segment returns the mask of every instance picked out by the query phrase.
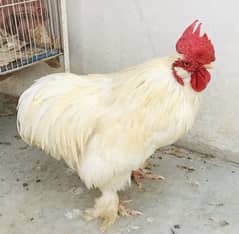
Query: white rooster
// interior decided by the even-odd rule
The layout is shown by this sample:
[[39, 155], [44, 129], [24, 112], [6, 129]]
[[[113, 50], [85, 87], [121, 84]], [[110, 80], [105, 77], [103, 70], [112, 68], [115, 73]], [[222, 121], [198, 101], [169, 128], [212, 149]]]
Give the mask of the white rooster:
[[89, 219], [98, 218], [103, 219], [103, 227], [107, 227], [115, 221], [120, 210], [124, 214], [136, 214], [120, 205], [117, 191], [124, 189], [130, 182], [131, 171], [139, 169], [156, 149], [174, 143], [191, 128], [200, 104], [201, 91], [205, 89], [210, 79], [210, 75], [207, 69], [215, 59], [214, 47], [206, 34], [200, 35], [200, 24], [196, 21], [186, 28], [176, 45], [178, 54], [174, 56], [156, 59], [120, 72], [111, 74], [94, 74], [86, 76], [81, 76], [65, 73], [48, 75], [38, 80], [20, 96], [18, 107], [17, 126], [20, 135], [25, 142], [41, 149], [56, 159], [64, 159], [68, 166], [75, 170], [88, 188], [97, 187], [102, 193], [101, 197], [97, 199], [93, 208], [86, 210], [86, 215]]

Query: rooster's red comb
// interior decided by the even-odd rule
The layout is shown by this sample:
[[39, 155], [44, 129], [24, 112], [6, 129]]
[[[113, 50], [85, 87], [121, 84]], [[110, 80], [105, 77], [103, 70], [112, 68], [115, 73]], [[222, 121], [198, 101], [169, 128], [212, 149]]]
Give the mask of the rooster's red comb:
[[201, 64], [208, 64], [214, 61], [215, 59], [215, 53], [214, 48], [212, 43], [209, 39], [206, 33], [201, 36], [200, 37], [200, 33], [201, 23], [198, 23], [198, 19], [189, 26], [186, 29], [182, 35], [179, 39], [176, 44], [176, 49], [178, 53], [183, 54], [186, 59], [192, 60], [197, 62]]

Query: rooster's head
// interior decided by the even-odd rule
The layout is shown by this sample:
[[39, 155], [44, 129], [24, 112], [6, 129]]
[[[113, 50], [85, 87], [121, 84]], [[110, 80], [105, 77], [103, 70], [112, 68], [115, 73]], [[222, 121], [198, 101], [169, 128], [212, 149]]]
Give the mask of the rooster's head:
[[200, 24], [197, 19], [191, 25], [187, 27], [182, 35], [179, 39], [176, 44], [176, 49], [178, 53], [182, 55], [181, 57], [176, 60], [173, 64], [173, 73], [177, 81], [183, 86], [186, 80], [185, 78], [189, 78], [191, 86], [196, 92], [199, 92], [206, 88], [207, 85], [210, 80], [210, 74], [207, 69], [211, 68], [212, 61], [215, 61], [215, 53], [214, 48], [212, 43], [206, 34], [200, 35], [201, 22]]

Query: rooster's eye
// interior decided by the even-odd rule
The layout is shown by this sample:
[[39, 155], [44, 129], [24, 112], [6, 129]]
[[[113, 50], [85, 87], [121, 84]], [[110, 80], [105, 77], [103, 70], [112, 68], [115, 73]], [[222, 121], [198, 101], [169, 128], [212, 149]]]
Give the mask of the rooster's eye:
[[189, 67], [189, 62], [184, 61], [183, 64], [183, 65], [187, 67], [188, 65]]

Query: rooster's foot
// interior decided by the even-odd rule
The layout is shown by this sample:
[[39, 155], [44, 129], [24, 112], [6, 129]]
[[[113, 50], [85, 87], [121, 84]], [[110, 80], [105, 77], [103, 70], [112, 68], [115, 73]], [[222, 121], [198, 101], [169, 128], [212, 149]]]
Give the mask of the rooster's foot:
[[140, 167], [140, 169], [133, 171], [132, 172], [131, 176], [133, 181], [137, 184], [139, 188], [142, 188], [143, 186], [141, 182], [139, 181], [142, 179], [160, 180], [162, 180], [166, 179], [162, 176], [155, 174], [151, 173], [151, 171], [150, 170], [142, 169]]
[[115, 221], [118, 215], [117, 216], [119, 201], [117, 193], [111, 192], [103, 192], [101, 197], [96, 199], [95, 206], [92, 208], [85, 210], [84, 218], [88, 221], [98, 218], [102, 221], [101, 226], [101, 230], [104, 231], [110, 227]]
[[126, 200], [128, 201], [120, 201], [119, 204], [118, 214], [121, 216], [131, 216], [142, 215], [143, 213], [139, 211], [128, 208], [127, 205], [130, 201], [131, 203], [131, 200]]

